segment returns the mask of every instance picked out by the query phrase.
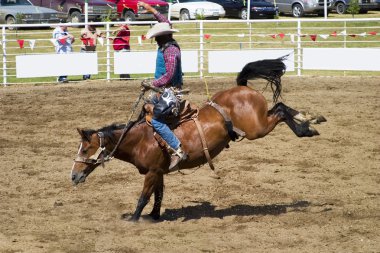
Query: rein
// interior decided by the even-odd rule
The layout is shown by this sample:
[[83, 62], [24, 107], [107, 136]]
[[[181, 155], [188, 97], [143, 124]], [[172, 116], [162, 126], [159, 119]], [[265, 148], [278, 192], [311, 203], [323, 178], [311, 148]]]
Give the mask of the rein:
[[132, 107], [132, 111], [129, 117], [128, 122], [125, 126], [121, 135], [116, 145], [110, 154], [105, 158], [107, 162], [108, 161], [112, 159], [113, 159], [114, 154], [120, 145], [122, 140], [124, 137], [129, 128], [128, 128], [132, 118], [138, 105], [145, 93], [145, 89], [143, 89], [140, 94], [138, 98], [135, 102], [134, 106]]
[[100, 142], [99, 147], [97, 150], [91, 157], [87, 158], [78, 155], [78, 157], [73, 161], [75, 162], [79, 162], [89, 164], [102, 164], [103, 168], [104, 167], [104, 163], [113, 159], [116, 151], [119, 147], [121, 143], [121, 142], [130, 128], [130, 126], [131, 120], [134, 114], [139, 103], [143, 97], [145, 93], [145, 90], [142, 90], [138, 98], [135, 102], [132, 108], [131, 113], [128, 119], [128, 122], [123, 129], [123, 131], [117, 143], [112, 151], [107, 156], [103, 155], [106, 150], [105, 145], [104, 146], [105, 140], [104, 134], [103, 132], [99, 132], [97, 133]]

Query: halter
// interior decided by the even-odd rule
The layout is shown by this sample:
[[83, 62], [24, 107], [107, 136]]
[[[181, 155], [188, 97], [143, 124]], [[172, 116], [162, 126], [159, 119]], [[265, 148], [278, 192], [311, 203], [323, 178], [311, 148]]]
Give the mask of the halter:
[[111, 153], [106, 156], [105, 157], [104, 151], [105, 153], [106, 149], [104, 145], [104, 133], [102, 132], [98, 132], [97, 134], [99, 138], [100, 143], [99, 147], [95, 153], [91, 156], [89, 158], [83, 157], [78, 154], [77, 158], [73, 160], [75, 161], [73, 162], [78, 162], [93, 165], [102, 164], [103, 168], [104, 167], [104, 163], [113, 159], [114, 155], [126, 133], [129, 129], [129, 124], [140, 101], [143, 97], [145, 93], [145, 89], [142, 89], [141, 92], [134, 105], [128, 121], [128, 124], [126, 124], [120, 137], [116, 145], [112, 151]]
[[105, 153], [106, 149], [104, 145], [104, 133], [102, 132], [98, 132], [97, 134], [99, 138], [100, 142], [99, 148], [97, 150], [93, 155], [88, 158], [78, 155], [76, 159], [74, 159], [74, 162], [78, 162], [88, 164], [94, 164], [92, 165], [101, 164], [104, 168], [104, 162], [111, 160], [114, 157], [109, 155], [108, 155], [105, 157], [104, 151]]

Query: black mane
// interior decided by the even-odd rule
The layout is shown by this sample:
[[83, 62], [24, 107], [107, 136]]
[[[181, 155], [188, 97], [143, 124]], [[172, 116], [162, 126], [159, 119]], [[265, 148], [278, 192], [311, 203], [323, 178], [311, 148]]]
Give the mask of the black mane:
[[83, 130], [83, 133], [87, 140], [90, 140], [92, 135], [95, 133], [101, 132], [103, 133], [105, 138], [111, 141], [116, 143], [119, 140], [115, 140], [113, 133], [115, 130], [119, 130], [126, 129], [126, 131], [128, 131], [134, 126], [136, 122], [135, 121], [131, 121], [127, 124], [129, 125], [123, 124], [117, 124], [115, 123], [111, 125], [103, 127], [97, 130], [89, 129]]

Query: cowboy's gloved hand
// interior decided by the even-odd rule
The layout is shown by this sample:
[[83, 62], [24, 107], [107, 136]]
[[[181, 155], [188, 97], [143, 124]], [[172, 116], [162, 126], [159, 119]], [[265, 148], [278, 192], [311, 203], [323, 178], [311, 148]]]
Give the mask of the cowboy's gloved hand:
[[142, 91], [152, 90], [156, 92], [162, 93], [162, 89], [160, 89], [160, 88], [153, 85], [151, 80], [147, 79], [143, 80], [141, 84], [142, 88]]
[[141, 84], [142, 88], [141, 89], [142, 91], [146, 91], [155, 87], [152, 85], [152, 81], [148, 79], [144, 79]]

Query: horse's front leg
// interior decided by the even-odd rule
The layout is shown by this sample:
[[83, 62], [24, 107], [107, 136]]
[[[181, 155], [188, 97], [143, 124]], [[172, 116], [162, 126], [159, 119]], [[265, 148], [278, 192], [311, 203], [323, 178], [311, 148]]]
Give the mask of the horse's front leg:
[[[143, 190], [137, 204], [136, 210], [130, 219], [130, 221], [138, 221], [144, 208], [147, 204], [153, 192], [156, 190], [158, 182], [160, 181], [160, 175], [156, 172], [149, 171], [145, 176]], [[161, 177], [163, 177], [162, 174]]]
[[164, 182], [163, 175], [161, 175], [158, 182], [155, 190], [154, 195], [155, 196], [153, 208], [150, 214], [149, 215], [153, 218], [151, 219], [158, 220], [160, 217], [160, 211], [163, 197], [164, 191]]

